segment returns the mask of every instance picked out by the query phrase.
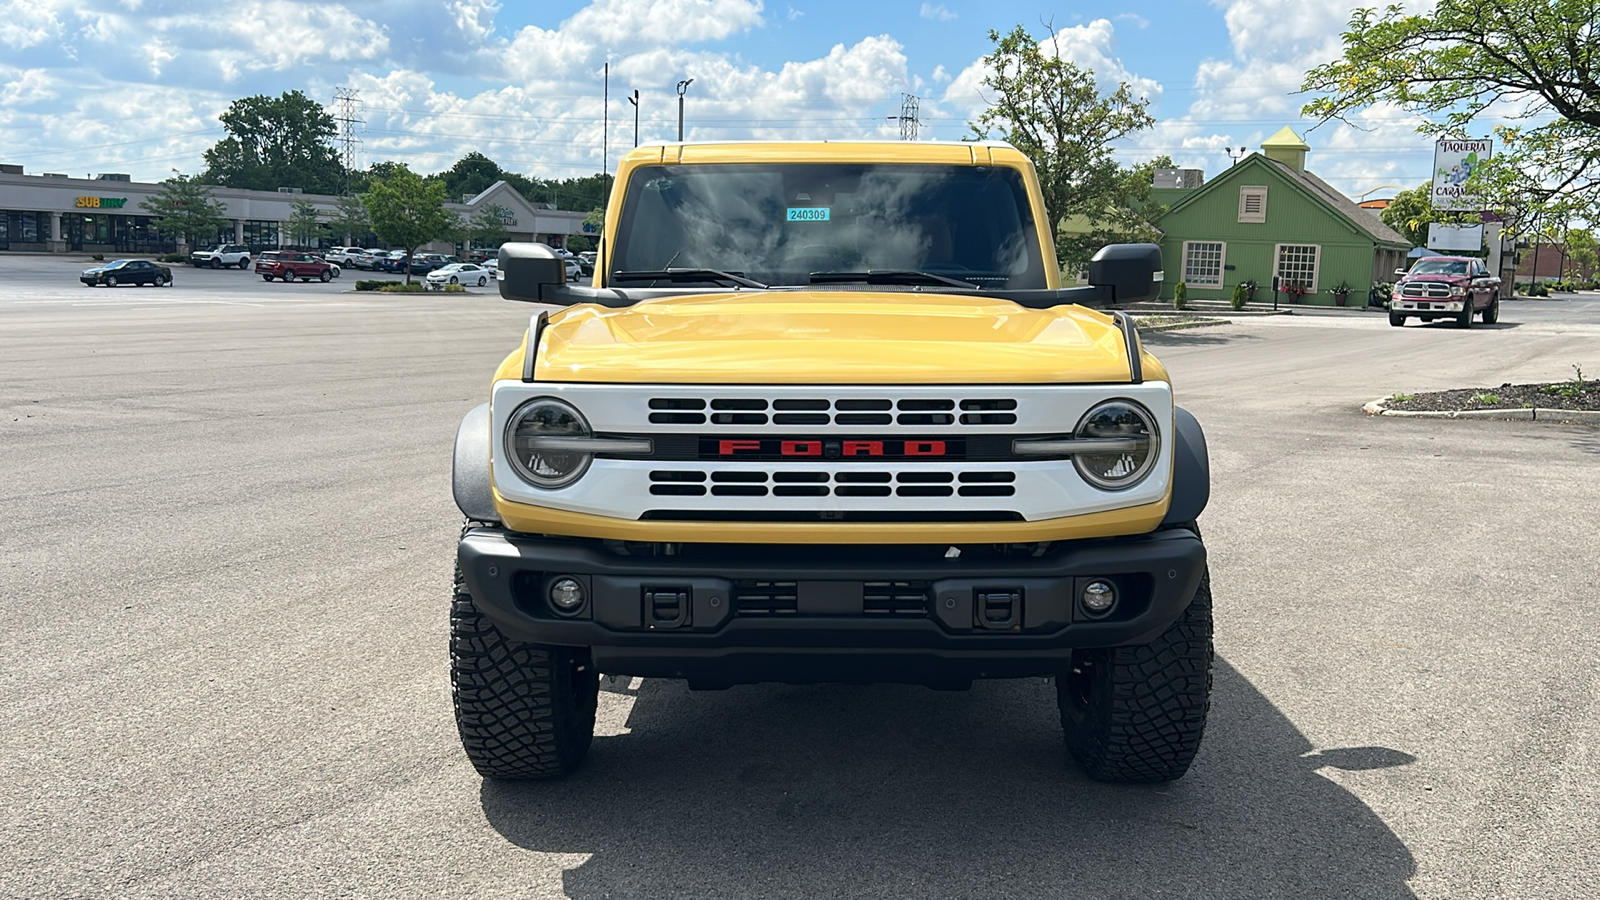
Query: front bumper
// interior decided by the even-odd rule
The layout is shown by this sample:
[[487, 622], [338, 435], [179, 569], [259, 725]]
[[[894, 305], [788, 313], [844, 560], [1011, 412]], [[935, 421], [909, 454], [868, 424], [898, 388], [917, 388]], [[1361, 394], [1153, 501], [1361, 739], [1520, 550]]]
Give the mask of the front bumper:
[[1417, 299], [1398, 297], [1393, 297], [1390, 303], [1390, 312], [1435, 313], [1459, 313], [1463, 308], [1464, 304], [1470, 302], [1467, 298], [1439, 299]]
[[[1129, 538], [1059, 542], [1039, 555], [976, 546], [948, 559], [945, 547], [678, 545], [675, 555], [629, 555], [618, 542], [552, 540], [483, 527], [468, 531], [458, 546], [458, 559], [467, 588], [480, 608], [505, 634], [522, 641], [590, 647], [598, 669], [611, 674], [686, 678], [696, 688], [762, 681], [897, 681], [958, 687], [976, 678], [1046, 675], [1061, 671], [1074, 649], [1145, 643], [1162, 633], [1189, 605], [1206, 567], [1205, 549], [1193, 532], [1177, 529]], [[580, 582], [587, 598], [575, 616], [560, 616], [548, 598], [551, 583], [568, 576]], [[1111, 612], [1094, 618], [1077, 602], [1089, 580], [1110, 580], [1119, 597]]]

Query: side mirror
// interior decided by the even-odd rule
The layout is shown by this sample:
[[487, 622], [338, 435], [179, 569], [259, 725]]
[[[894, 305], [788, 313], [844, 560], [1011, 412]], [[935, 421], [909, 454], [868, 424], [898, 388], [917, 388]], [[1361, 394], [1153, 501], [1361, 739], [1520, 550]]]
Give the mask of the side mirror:
[[1398, 268], [1393, 272], [1397, 276], [1403, 276], [1409, 273], [1407, 269]]
[[1091, 259], [1088, 269], [1088, 281], [1091, 286], [1110, 290], [1112, 303], [1119, 305], [1158, 300], [1163, 277], [1161, 249], [1158, 244], [1140, 243], [1136, 244], [1111, 244], [1100, 249]]
[[548, 296], [566, 284], [564, 260], [547, 245], [538, 243], [505, 243], [500, 247], [498, 285], [502, 298], [526, 302], [556, 302]]

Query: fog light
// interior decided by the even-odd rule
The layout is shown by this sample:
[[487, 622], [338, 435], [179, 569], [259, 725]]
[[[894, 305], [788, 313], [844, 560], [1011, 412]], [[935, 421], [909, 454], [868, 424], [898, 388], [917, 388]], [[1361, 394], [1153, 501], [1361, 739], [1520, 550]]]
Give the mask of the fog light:
[[1107, 581], [1097, 580], [1086, 585], [1081, 596], [1081, 604], [1087, 612], [1094, 615], [1100, 615], [1110, 611], [1116, 600], [1116, 592], [1114, 586]]
[[584, 605], [586, 598], [582, 584], [574, 578], [568, 577], [562, 577], [552, 583], [549, 590], [550, 601], [556, 612], [563, 615], [572, 615], [578, 612]]

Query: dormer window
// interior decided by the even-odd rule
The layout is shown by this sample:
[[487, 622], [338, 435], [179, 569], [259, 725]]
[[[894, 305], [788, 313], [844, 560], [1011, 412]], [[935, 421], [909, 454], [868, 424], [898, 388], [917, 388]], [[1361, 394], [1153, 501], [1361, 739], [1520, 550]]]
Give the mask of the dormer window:
[[1240, 186], [1238, 222], [1243, 223], [1266, 223], [1266, 216], [1267, 186], [1246, 186]]

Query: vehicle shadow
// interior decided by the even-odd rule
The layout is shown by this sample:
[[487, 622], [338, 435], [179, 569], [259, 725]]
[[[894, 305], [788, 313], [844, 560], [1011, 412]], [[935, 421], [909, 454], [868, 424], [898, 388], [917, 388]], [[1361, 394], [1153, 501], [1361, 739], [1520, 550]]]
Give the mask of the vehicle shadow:
[[1260, 340], [1259, 336], [1225, 328], [1225, 326], [1207, 326], [1199, 328], [1189, 328], [1154, 332], [1140, 332], [1140, 341], [1147, 346], [1197, 346], [1220, 345], [1236, 342]]
[[1380, 746], [1315, 750], [1285, 717], [1230, 666], [1218, 660], [1212, 718], [1200, 755], [1188, 777], [1166, 786], [1107, 786], [1086, 780], [1066, 758], [1055, 718], [1054, 686], [1043, 680], [981, 683], [970, 692], [950, 694], [903, 686], [755, 686], [718, 693], [690, 693], [677, 682], [647, 681], [639, 688], [624, 734], [598, 739], [583, 769], [557, 783], [484, 782], [480, 797], [487, 820], [505, 839], [530, 850], [590, 855], [563, 877], [569, 897], [1211, 897], [1319, 897], [1408, 898], [1414, 858], [1391, 830], [1355, 796], [1318, 772], [1326, 767], [1361, 770], [1407, 765], [1415, 758]]

